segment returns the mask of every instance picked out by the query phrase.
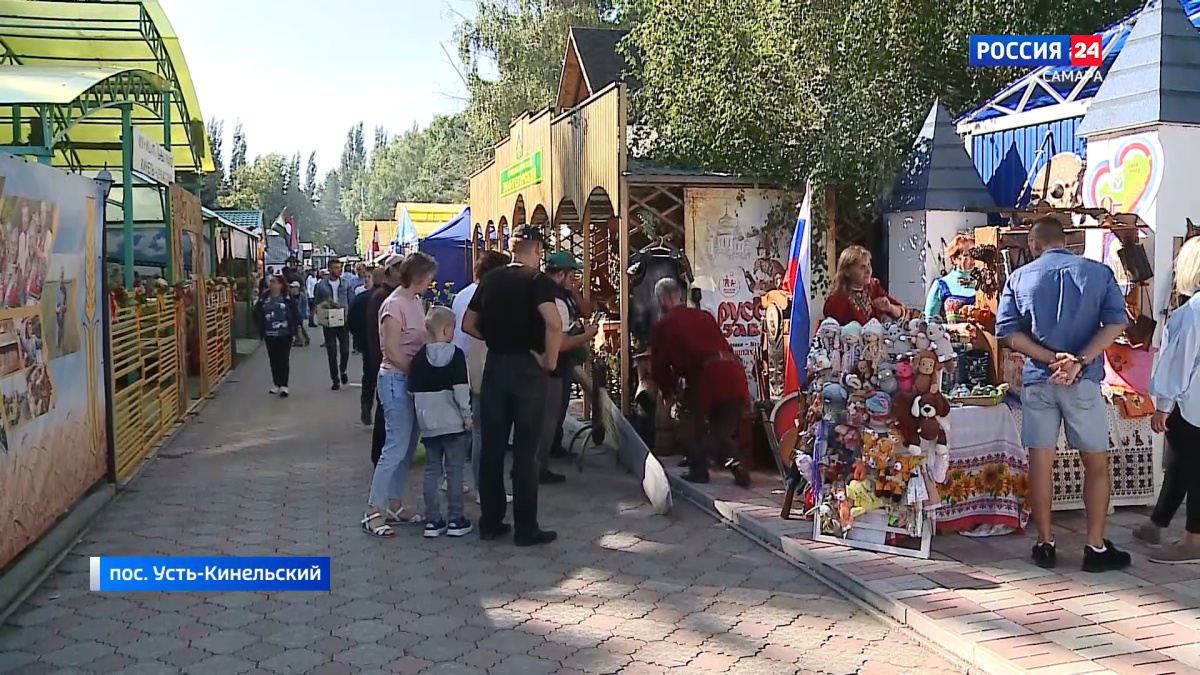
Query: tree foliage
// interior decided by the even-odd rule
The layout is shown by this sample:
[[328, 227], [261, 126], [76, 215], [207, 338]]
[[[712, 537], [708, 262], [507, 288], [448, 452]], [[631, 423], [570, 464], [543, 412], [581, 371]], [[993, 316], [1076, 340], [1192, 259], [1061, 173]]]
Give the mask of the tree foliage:
[[242, 124], [239, 120], [236, 124], [232, 139], [232, 144], [231, 155], [228, 170], [228, 174], [231, 176], [239, 169], [245, 166], [247, 162], [247, 148], [245, 135]]
[[534, 111], [553, 104], [559, 82], [562, 56], [570, 26], [612, 25], [617, 19], [616, 7], [619, 3], [612, 0], [476, 0], [475, 18], [461, 21], [456, 32], [460, 60], [469, 95], [465, 113], [473, 144], [472, 148], [476, 160], [483, 160], [487, 149], [507, 135], [510, 121], [524, 111]]
[[972, 34], [1088, 34], [1140, 7], [1140, 0], [1026, 0], [788, 0], [630, 0], [625, 4], [633, 29], [624, 49], [636, 57], [636, 75], [643, 86], [633, 98], [634, 117], [655, 133], [649, 144], [654, 156], [671, 162], [756, 175], [795, 188], [811, 176], [837, 183], [840, 203], [867, 210], [891, 187], [892, 175], [937, 96], [956, 115], [976, 105], [1018, 74], [1011, 70], [968, 68], [968, 36]]
[[216, 168], [214, 172], [204, 175], [201, 184], [201, 195], [202, 204], [208, 208], [216, 208], [221, 195], [225, 194], [228, 188], [223, 152], [224, 132], [224, 121], [213, 118], [208, 121], [206, 132], [210, 156]]

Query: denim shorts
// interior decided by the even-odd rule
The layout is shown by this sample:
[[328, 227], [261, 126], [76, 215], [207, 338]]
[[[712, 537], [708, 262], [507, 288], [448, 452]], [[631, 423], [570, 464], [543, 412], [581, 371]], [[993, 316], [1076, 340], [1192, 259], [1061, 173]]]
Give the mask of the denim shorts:
[[1099, 383], [1089, 380], [1083, 380], [1073, 385], [1065, 386], [1042, 383], [1024, 386], [1021, 391], [1022, 417], [1022, 442], [1027, 448], [1050, 449], [1057, 447], [1060, 429], [1064, 429], [1068, 447], [1085, 453], [1109, 451], [1108, 419], [1106, 406]]

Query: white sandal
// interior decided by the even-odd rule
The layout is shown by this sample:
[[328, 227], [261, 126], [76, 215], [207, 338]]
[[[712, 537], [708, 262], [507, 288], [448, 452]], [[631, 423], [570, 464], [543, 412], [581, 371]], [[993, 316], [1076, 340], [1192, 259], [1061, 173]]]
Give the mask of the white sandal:
[[411, 516], [403, 515], [403, 506], [399, 510], [395, 511], [386, 508], [381, 512], [385, 517], [385, 521], [388, 525], [405, 524], [419, 524], [423, 522], [423, 517], [419, 514], [415, 514]]
[[[376, 537], [383, 538], [388, 538], [393, 537], [395, 533], [391, 526], [387, 524], [386, 516], [382, 513], [366, 513], [360, 523], [363, 531]], [[377, 519], [383, 519], [385, 524], [377, 526], [372, 526], [371, 523]]]

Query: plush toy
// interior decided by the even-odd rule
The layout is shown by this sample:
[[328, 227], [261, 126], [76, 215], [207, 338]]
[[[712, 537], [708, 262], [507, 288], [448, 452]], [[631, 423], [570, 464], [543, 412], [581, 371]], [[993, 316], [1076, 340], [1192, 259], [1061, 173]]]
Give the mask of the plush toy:
[[895, 365], [889, 362], [883, 362], [878, 365], [873, 381], [878, 390], [889, 395], [895, 394], [898, 389], [898, 384], [895, 371]]
[[872, 318], [862, 329], [862, 346], [863, 358], [870, 362], [873, 367], [885, 358], [884, 331], [882, 324], [876, 319]]
[[907, 479], [909, 472], [909, 467], [902, 458], [894, 462], [890, 468], [885, 480], [885, 487], [884, 492], [893, 503], [900, 503], [906, 495]]
[[863, 385], [866, 386], [872, 382], [875, 374], [875, 368], [874, 363], [866, 358], [866, 354], [864, 352], [864, 358], [859, 361], [855, 371]]
[[864, 459], [861, 455], [854, 463], [852, 467], [852, 481], [864, 481], [867, 476], [867, 466]]
[[809, 372], [819, 375], [824, 375], [833, 371], [833, 362], [826, 349], [818, 349], [810, 350], [807, 364]]
[[887, 429], [889, 424], [892, 410], [892, 402], [890, 396], [886, 393], [882, 391], [877, 391], [865, 400], [864, 407], [869, 417], [868, 422], [870, 428], [879, 431], [883, 431]]
[[928, 327], [925, 321], [919, 318], [910, 320], [908, 328], [908, 335], [913, 349], [918, 351], [927, 350], [931, 347], [927, 332]]
[[852, 504], [850, 514], [852, 518], [857, 518], [868, 512], [877, 508], [881, 505], [870, 486], [864, 481], [855, 479], [851, 481], [846, 488], [846, 494]]
[[930, 323], [927, 331], [927, 335], [940, 362], [946, 362], [955, 358], [955, 353], [945, 325], [940, 321], [935, 321]]
[[853, 526], [852, 507], [844, 489], [837, 489], [834, 494], [837, 504], [837, 510], [838, 522], [841, 527], [843, 534], [849, 531]]
[[847, 406], [846, 417], [846, 421], [850, 426], [860, 429], [866, 426], [869, 421], [869, 414], [863, 401], [853, 401]]
[[922, 394], [914, 400], [910, 411], [913, 418], [917, 418], [917, 434], [920, 454], [924, 456], [928, 475], [936, 483], [943, 483], [948, 475], [949, 456], [947, 436], [950, 405], [944, 396], [939, 393]]
[[855, 320], [841, 328], [842, 363], [840, 372], [845, 373], [853, 372], [862, 355], [862, 325]]
[[846, 388], [840, 384], [836, 383], [827, 383], [822, 389], [822, 418], [827, 421], [834, 422], [839, 421], [846, 407], [849, 398], [849, 394]]
[[915, 372], [914, 381], [914, 393], [919, 396], [926, 393], [936, 393], [940, 391], [941, 385], [941, 365], [935, 353], [926, 349], [917, 353], [913, 360]]
[[819, 325], [810, 353], [814, 350], [824, 350], [830, 361], [835, 373], [840, 372], [841, 366], [841, 328], [836, 319], [826, 318]]
[[914, 384], [915, 374], [912, 365], [909, 361], [900, 361], [895, 364], [894, 370], [894, 374], [897, 381], [897, 393], [905, 395], [911, 395], [914, 391]]
[[912, 350], [911, 342], [903, 326], [899, 323], [889, 323], [885, 328], [885, 336], [884, 343], [888, 355], [894, 358], [907, 353]]

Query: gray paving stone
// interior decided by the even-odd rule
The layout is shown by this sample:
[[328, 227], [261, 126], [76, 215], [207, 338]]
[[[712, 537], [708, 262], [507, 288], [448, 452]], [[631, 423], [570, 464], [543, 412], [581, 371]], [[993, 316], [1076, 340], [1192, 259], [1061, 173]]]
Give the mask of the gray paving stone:
[[294, 625], [285, 628], [277, 633], [264, 638], [265, 642], [278, 645], [288, 649], [300, 649], [330, 634], [306, 625]]
[[14, 672], [20, 667], [33, 662], [37, 660], [37, 656], [28, 652], [12, 650], [13, 651], [0, 651], [0, 673], [5, 673]]
[[366, 643], [373, 643], [397, 631], [396, 626], [380, 620], [372, 619], [358, 621], [333, 631], [333, 635], [357, 642]]
[[489, 675], [547, 675], [559, 670], [559, 663], [522, 654], [510, 656], [488, 670]]
[[203, 638], [192, 642], [192, 646], [213, 654], [231, 654], [259, 641], [258, 637], [241, 630], [229, 629], [215, 632]]
[[239, 658], [227, 655], [218, 655], [203, 660], [189, 666], [182, 671], [188, 675], [239, 675], [252, 669], [254, 664]]
[[239, 609], [228, 609], [208, 616], [203, 619], [204, 623], [223, 629], [233, 629], [242, 627], [256, 621], [262, 620], [264, 616]]
[[161, 662], [153, 661], [140, 661], [117, 672], [121, 675], [176, 675], [181, 671], [177, 668]]
[[260, 663], [261, 667], [270, 671], [287, 675], [307, 673], [318, 666], [329, 661], [325, 655], [304, 649], [291, 649]]
[[495, 632], [486, 639], [479, 641], [478, 646], [484, 649], [488, 649], [507, 654], [525, 654], [544, 642], [544, 638], [524, 632], [513, 630], [500, 630]]
[[93, 641], [86, 641], [73, 644], [43, 656], [41, 660], [56, 666], [67, 667], [82, 666], [103, 656], [113, 653], [113, 647]]
[[447, 637], [431, 637], [418, 643], [406, 651], [418, 657], [434, 663], [453, 661], [475, 648], [474, 644]]
[[400, 651], [384, 645], [375, 643], [376, 644], [361, 644], [335, 655], [334, 660], [358, 667], [364, 667], [381, 666], [401, 656]]
[[154, 635], [118, 647], [119, 652], [136, 659], [156, 659], [178, 649], [186, 647], [187, 643], [169, 635]]

